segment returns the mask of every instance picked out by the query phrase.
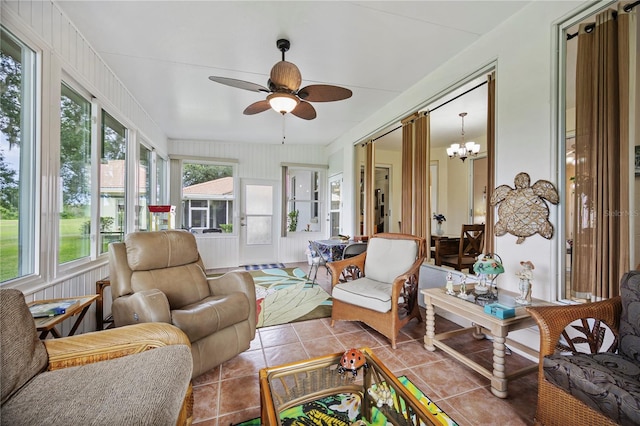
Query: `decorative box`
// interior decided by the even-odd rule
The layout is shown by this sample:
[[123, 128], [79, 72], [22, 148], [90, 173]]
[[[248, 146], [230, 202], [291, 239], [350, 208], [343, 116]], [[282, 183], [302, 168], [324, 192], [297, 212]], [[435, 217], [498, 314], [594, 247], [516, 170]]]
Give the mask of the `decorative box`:
[[515, 316], [515, 309], [511, 307], [506, 306], [499, 303], [492, 303], [484, 306], [484, 312], [502, 319], [510, 318]]

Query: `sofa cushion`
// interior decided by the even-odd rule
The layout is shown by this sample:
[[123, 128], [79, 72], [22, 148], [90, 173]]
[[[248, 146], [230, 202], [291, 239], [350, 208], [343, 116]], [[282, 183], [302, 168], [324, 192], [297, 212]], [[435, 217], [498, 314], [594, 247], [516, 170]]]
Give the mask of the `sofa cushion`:
[[373, 280], [385, 283], [391, 283], [395, 278], [409, 270], [416, 260], [418, 249], [416, 242], [412, 240], [373, 238], [368, 243], [364, 275]]
[[629, 358], [635, 360], [636, 363], [640, 363], [640, 271], [630, 271], [624, 275], [621, 281], [621, 301], [622, 309], [619, 332], [620, 336], [619, 352]]
[[640, 424], [640, 365], [621, 355], [609, 353], [583, 354], [577, 353], [573, 355], [566, 355], [556, 354], [545, 357], [543, 364], [545, 379], [568, 392], [576, 398], [595, 410], [623, 425], [635, 425]]
[[390, 283], [386, 283], [374, 280], [368, 277], [363, 277], [358, 279], [339, 284], [333, 287], [332, 292], [332, 298], [337, 300], [383, 313], [388, 312], [391, 308], [391, 298], [392, 286]]
[[247, 320], [250, 308], [247, 296], [243, 293], [238, 292], [223, 296], [210, 296], [198, 302], [171, 311], [172, 323], [186, 333], [191, 342], [195, 342], [202, 338], [212, 334], [227, 327]]
[[132, 271], [136, 271], [158, 269], [195, 263], [199, 260], [199, 255], [194, 235], [187, 231], [175, 230], [168, 231], [146, 232], [135, 232], [128, 234], [125, 238], [127, 257], [129, 267]]
[[0, 289], [0, 374], [1, 400], [2, 404], [34, 376], [45, 369], [48, 363], [48, 357], [44, 345], [38, 338], [34, 321], [25, 301], [23, 293], [15, 289]]
[[[0, 417], [3, 425], [175, 425], [191, 378], [192, 360], [190, 350], [186, 345], [171, 345], [112, 360], [40, 373], [3, 405]], [[105, 383], [111, 384], [105, 388]]]

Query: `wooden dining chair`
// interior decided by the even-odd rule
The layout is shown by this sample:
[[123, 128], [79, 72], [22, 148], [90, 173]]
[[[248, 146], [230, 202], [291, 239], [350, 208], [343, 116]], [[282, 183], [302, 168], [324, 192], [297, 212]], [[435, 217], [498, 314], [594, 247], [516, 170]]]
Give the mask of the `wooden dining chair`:
[[458, 242], [458, 247], [457, 252], [453, 253], [449, 252], [445, 253], [439, 253], [436, 249], [436, 265], [442, 265], [449, 266], [460, 271], [468, 269], [469, 273], [473, 273], [473, 264], [475, 263], [477, 256], [483, 253], [485, 233], [485, 224], [464, 224], [462, 227], [460, 240]]

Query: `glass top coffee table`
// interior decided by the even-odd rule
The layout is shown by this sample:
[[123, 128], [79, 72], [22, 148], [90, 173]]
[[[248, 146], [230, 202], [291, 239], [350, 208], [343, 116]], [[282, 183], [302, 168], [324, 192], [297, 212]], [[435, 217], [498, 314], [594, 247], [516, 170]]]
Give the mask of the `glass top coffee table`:
[[[362, 348], [368, 367], [359, 369], [356, 377], [349, 371], [339, 374], [338, 365], [343, 353], [338, 353], [274, 367], [261, 369], [259, 374], [261, 405], [261, 425], [281, 425], [280, 413], [289, 408], [309, 403], [328, 396], [343, 393], [359, 394], [361, 400], [360, 413], [370, 423], [374, 406], [386, 417], [387, 421], [395, 425], [443, 425], [432, 412], [415, 397], [373, 353], [369, 348]], [[375, 392], [386, 387], [390, 389], [393, 403], [378, 405]]]

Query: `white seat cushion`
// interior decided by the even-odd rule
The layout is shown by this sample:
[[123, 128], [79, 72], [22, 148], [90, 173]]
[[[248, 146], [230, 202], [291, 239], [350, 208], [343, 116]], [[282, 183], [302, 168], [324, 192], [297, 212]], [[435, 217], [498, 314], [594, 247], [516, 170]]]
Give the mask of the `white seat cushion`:
[[353, 281], [337, 284], [332, 291], [332, 299], [341, 301], [383, 313], [388, 312], [391, 308], [391, 293], [392, 287], [390, 283], [379, 282], [366, 277], [362, 277]]

